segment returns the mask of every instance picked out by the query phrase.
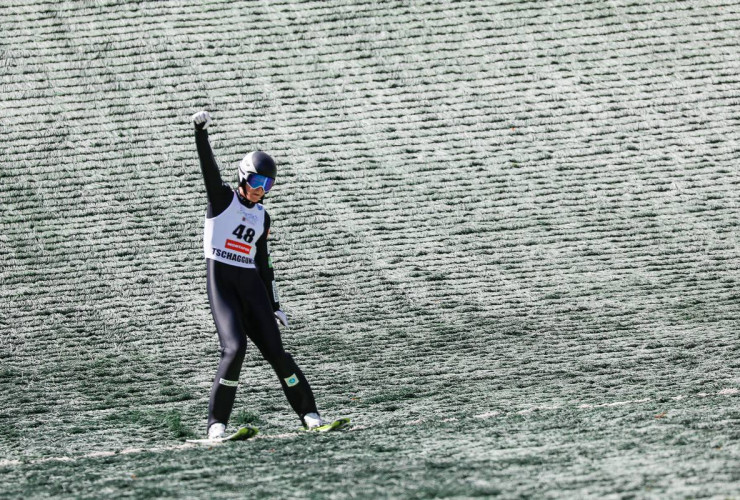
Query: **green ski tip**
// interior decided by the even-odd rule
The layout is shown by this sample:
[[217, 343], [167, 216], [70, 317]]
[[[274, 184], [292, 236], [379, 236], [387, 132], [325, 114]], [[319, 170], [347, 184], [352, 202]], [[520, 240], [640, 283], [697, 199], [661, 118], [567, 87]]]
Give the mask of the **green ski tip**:
[[350, 418], [340, 418], [330, 423], [310, 429], [301, 429], [307, 432], [326, 432], [338, 430], [343, 428], [347, 426], [350, 422]]
[[232, 434], [220, 438], [212, 439], [190, 439], [185, 442], [190, 443], [206, 445], [215, 445], [230, 441], [237, 441], [246, 440], [251, 438], [258, 434], [258, 429], [254, 427], [246, 426], [240, 428]]
[[228, 441], [234, 441], [245, 440], [253, 437], [258, 434], [259, 430], [255, 427], [246, 426], [240, 428], [234, 433], [228, 436], [223, 440]]

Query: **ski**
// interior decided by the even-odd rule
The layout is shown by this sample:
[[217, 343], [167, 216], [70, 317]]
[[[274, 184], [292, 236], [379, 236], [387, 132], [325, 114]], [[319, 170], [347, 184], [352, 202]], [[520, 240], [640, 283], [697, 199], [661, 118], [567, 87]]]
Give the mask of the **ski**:
[[229, 441], [237, 441], [246, 440], [255, 436], [259, 432], [257, 428], [248, 426], [240, 428], [232, 434], [220, 438], [210, 439], [207, 438], [203, 439], [189, 439], [185, 441], [188, 443], [211, 445], [220, 444]]
[[307, 432], [326, 432], [338, 430], [343, 428], [350, 424], [350, 418], [339, 418], [333, 422], [309, 429], [301, 429]]

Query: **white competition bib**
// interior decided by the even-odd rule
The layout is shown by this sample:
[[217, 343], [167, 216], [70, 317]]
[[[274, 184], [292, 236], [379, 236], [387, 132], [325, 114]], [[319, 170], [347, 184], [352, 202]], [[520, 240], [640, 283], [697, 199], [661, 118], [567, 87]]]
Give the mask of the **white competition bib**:
[[257, 251], [256, 243], [264, 231], [265, 213], [264, 207], [258, 203], [251, 208], [245, 207], [239, 201], [235, 191], [232, 201], [225, 211], [213, 218], [205, 217], [204, 236], [204, 254], [205, 258], [244, 268], [255, 268], [255, 259]]

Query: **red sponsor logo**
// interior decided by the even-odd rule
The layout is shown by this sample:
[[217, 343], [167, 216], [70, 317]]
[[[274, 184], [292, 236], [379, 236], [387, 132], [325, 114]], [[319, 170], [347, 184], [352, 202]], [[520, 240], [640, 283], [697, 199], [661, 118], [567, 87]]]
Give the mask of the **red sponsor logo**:
[[251, 251], [251, 246], [243, 243], [227, 239], [225, 244], [225, 248], [246, 254], [249, 254]]

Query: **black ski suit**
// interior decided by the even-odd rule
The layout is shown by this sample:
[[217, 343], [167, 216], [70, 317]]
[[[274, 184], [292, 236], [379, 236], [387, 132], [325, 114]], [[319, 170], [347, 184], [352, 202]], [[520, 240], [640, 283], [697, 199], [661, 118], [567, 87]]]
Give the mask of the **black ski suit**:
[[[264, 231], [256, 243], [255, 268], [244, 268], [207, 258], [207, 292], [220, 343], [220, 360], [210, 395], [208, 426], [216, 422], [227, 424], [234, 404], [238, 380], [245, 354], [248, 338], [256, 345], [264, 359], [268, 361], [277, 374], [288, 401], [301, 420], [308, 413], [317, 412], [314, 396], [307, 380], [289, 353], [284, 350], [279, 330], [273, 313], [280, 308], [273, 287], [274, 275], [266, 241], [271, 220], [265, 211]], [[208, 139], [208, 131], [195, 129], [195, 138], [208, 198], [207, 218], [217, 217], [232, 203], [235, 191], [227, 184], [223, 182]], [[255, 205], [241, 196], [237, 190], [238, 202], [251, 209]]]

